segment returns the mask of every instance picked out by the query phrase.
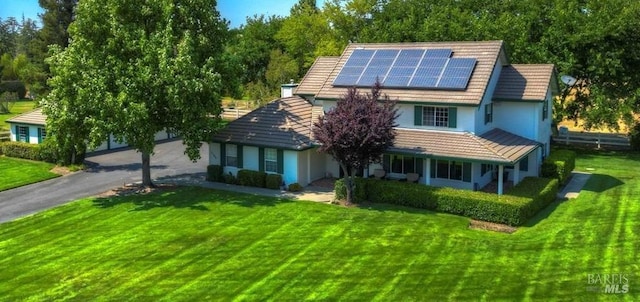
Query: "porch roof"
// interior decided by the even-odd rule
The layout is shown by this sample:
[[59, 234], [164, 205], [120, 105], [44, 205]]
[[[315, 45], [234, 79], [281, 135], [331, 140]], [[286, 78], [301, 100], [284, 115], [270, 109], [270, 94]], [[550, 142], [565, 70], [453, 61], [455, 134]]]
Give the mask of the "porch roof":
[[467, 132], [452, 132], [398, 128], [394, 146], [388, 150], [395, 152], [435, 157], [463, 159], [496, 163], [511, 164], [515, 163], [539, 147], [539, 143], [498, 128], [491, 130], [480, 136]]

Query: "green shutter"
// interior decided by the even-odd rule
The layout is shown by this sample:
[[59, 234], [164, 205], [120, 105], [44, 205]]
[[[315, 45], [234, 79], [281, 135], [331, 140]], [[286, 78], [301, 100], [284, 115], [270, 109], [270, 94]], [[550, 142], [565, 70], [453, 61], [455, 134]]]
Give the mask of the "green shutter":
[[455, 107], [449, 107], [448, 112], [449, 124], [449, 128], [456, 128], [457, 126], [457, 108]]
[[519, 170], [522, 171], [528, 171], [528, 156], [522, 159], [521, 160], [519, 164]]
[[237, 145], [237, 168], [242, 169], [243, 167], [243, 146], [241, 145]]
[[415, 163], [416, 167], [415, 170], [418, 175], [423, 176], [424, 170], [423, 168], [424, 164], [424, 160], [421, 158], [416, 158]]
[[423, 114], [422, 106], [414, 106], [414, 125], [419, 126], [423, 125], [422, 124], [423, 118], [422, 114]]
[[471, 182], [471, 176], [472, 164], [468, 162], [464, 162], [463, 165], [463, 181], [466, 182]]
[[279, 174], [283, 174], [284, 172], [284, 153], [282, 149], [278, 149], [277, 152], [277, 173]]
[[383, 167], [383, 171], [384, 169], [387, 173], [390, 172], [390, 155], [388, 154], [383, 154], [383, 162], [382, 160]]
[[37, 128], [38, 142], [38, 144], [42, 143], [42, 130], [41, 128]]
[[15, 128], [15, 141], [18, 142], [20, 141], [19, 130], [19, 126], [16, 125]]
[[265, 153], [264, 148], [260, 147], [259, 150], [259, 171], [264, 172], [265, 170]]
[[436, 177], [436, 173], [437, 161], [434, 159], [430, 159], [431, 162], [430, 167], [430, 176], [431, 178], [435, 178]]
[[226, 144], [222, 143], [220, 145], [220, 164], [222, 167], [226, 166]]

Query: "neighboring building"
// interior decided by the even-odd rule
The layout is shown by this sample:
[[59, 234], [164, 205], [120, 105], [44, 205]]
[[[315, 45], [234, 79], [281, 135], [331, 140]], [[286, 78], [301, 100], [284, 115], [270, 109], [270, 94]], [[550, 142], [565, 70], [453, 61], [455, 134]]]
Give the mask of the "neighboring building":
[[[33, 144], [38, 144], [46, 139], [46, 117], [39, 108], [14, 117], [6, 121], [10, 126], [10, 140], [13, 141], [25, 142]], [[125, 142], [119, 144], [111, 134], [107, 141], [93, 151], [100, 151], [116, 149], [126, 147], [129, 145]], [[165, 131], [162, 131], [157, 133], [155, 137], [157, 141], [172, 138], [173, 136]]]
[[319, 115], [331, 109], [350, 87], [356, 86], [366, 93], [378, 77], [383, 85], [383, 93], [398, 101], [399, 113], [397, 135], [394, 145], [383, 157], [380, 164], [374, 164], [361, 172], [365, 176], [373, 175], [375, 171], [383, 170], [388, 178], [406, 179], [407, 174], [419, 174], [418, 182], [427, 185], [451, 187], [476, 190], [498, 180], [498, 193], [502, 194], [504, 180], [516, 184], [527, 176], [538, 176], [542, 160], [550, 151], [552, 97], [558, 90], [554, 66], [550, 64], [509, 64], [502, 40], [481, 42], [396, 43], [384, 44], [350, 44], [340, 57], [319, 57], [290, 97], [279, 99], [229, 124], [227, 128], [214, 136], [210, 148], [210, 163], [223, 165], [225, 173], [235, 174], [238, 169], [250, 169], [282, 174], [286, 184], [297, 182], [304, 186], [317, 179], [327, 176], [339, 177], [341, 173], [337, 162], [327, 155], [318, 153], [311, 134], [313, 125]]

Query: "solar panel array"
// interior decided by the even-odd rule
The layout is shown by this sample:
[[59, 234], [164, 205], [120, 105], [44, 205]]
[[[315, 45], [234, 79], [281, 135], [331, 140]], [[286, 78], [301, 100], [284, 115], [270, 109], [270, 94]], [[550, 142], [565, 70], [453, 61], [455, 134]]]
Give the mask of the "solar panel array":
[[476, 58], [452, 58], [452, 49], [355, 49], [334, 81], [333, 86], [348, 86], [369, 87], [373, 85], [378, 78], [385, 87], [392, 88], [444, 89], [459, 90], [464, 90], [467, 86], [476, 63]]

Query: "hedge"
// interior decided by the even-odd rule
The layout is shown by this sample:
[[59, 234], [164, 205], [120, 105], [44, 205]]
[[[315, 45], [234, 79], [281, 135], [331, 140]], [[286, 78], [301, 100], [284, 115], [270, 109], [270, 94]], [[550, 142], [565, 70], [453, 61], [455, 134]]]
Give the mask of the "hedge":
[[39, 161], [44, 161], [53, 163], [57, 163], [56, 162], [55, 152], [52, 151], [48, 145], [42, 144], [33, 144], [22, 142], [0, 142], [0, 155], [4, 155], [10, 157], [20, 158], [25, 159]]
[[239, 170], [237, 174], [237, 179], [239, 184], [244, 186], [259, 187], [263, 188], [266, 187], [266, 181], [267, 173], [258, 171], [248, 170]]
[[576, 154], [574, 151], [561, 149], [559, 150], [553, 150], [550, 155], [546, 158], [542, 164], [541, 171], [541, 176], [547, 178], [557, 178], [560, 184], [565, 184], [571, 175], [571, 173], [575, 167], [575, 162]]
[[266, 177], [265, 184], [266, 188], [271, 189], [280, 189], [283, 182], [283, 180], [282, 175], [278, 174], [268, 174]]
[[223, 171], [222, 166], [218, 165], [208, 165], [207, 168], [207, 181], [220, 182], [224, 181], [223, 175]]
[[[520, 225], [555, 199], [558, 188], [557, 180], [534, 178], [527, 178], [520, 184], [512, 189], [516, 194], [495, 195], [497, 194], [449, 188], [440, 188], [411, 183], [371, 179], [355, 178], [356, 184], [353, 202], [358, 203], [366, 202], [394, 204], [419, 208], [460, 215], [481, 220], [512, 225]], [[343, 199], [347, 196], [343, 179], [338, 179], [335, 184], [336, 199]]]

